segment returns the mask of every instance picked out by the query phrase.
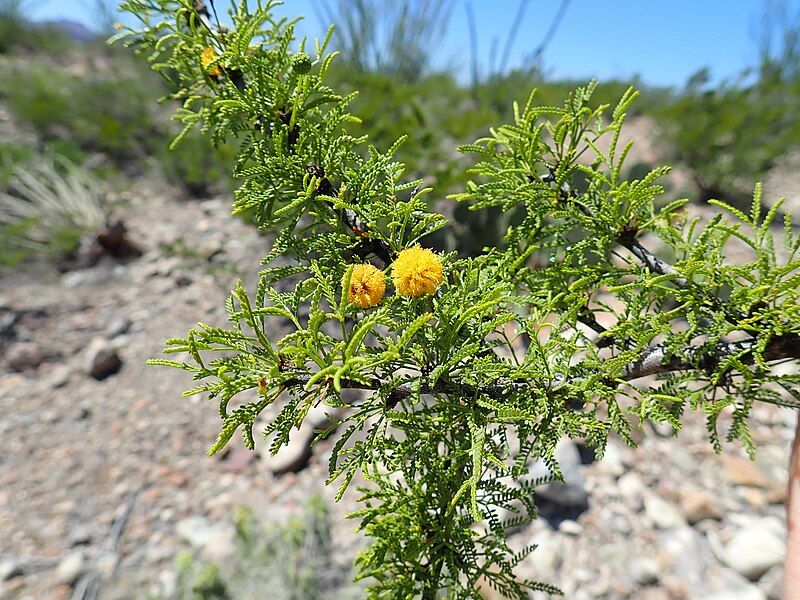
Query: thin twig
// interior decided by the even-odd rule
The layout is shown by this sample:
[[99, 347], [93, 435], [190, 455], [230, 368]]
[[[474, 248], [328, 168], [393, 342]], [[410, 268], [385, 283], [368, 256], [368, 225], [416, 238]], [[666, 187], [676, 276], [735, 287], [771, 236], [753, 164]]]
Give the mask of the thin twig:
[[[753, 352], [756, 346], [755, 339], [733, 342], [720, 342], [711, 353], [706, 345], [690, 346], [685, 351], [686, 359], [670, 355], [666, 346], [658, 345], [645, 350], [638, 358], [623, 369], [619, 379], [625, 381], [631, 381], [645, 377], [670, 372], [692, 370], [710, 371], [723, 360], [731, 356], [740, 354], [739, 360], [744, 364], [752, 364], [755, 358]], [[457, 395], [463, 397], [483, 396], [502, 401], [510, 392], [526, 392], [537, 386], [542, 387], [542, 382], [501, 380], [494, 385], [476, 386], [440, 379], [433, 387], [424, 383], [419, 386], [420, 394], [443, 395]], [[792, 333], [774, 338], [763, 354], [764, 360], [770, 362], [779, 360], [800, 358], [800, 338]], [[342, 379], [340, 383], [342, 388], [377, 391], [383, 386], [377, 379], [370, 382]], [[389, 400], [390, 408], [398, 402], [411, 396], [415, 389], [410, 382], [394, 388], [390, 393]], [[311, 374], [298, 374], [282, 384], [287, 388], [305, 385], [311, 378]], [[567, 382], [562, 377], [549, 383], [548, 389], [554, 391]]]

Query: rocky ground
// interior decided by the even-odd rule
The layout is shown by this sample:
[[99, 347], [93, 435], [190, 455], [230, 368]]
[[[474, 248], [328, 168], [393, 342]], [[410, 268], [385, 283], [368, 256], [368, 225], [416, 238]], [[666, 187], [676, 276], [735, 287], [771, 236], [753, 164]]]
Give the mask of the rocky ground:
[[[96, 266], [59, 274], [51, 267], [33, 265], [0, 280], [0, 598], [83, 598], [96, 588], [101, 598], [171, 597], [177, 589], [176, 554], [190, 548], [198, 557], [230, 564], [234, 559], [232, 516], [237, 506], [248, 506], [262, 522], [281, 521], [301, 512], [308, 498], [318, 492], [331, 503], [334, 553], [343, 565], [350, 562], [361, 542], [344, 516], [354, 505], [353, 494], [336, 506], [324, 484], [328, 446], [317, 446], [306, 469], [285, 474], [292, 457], [277, 459], [235, 446], [220, 459], [205, 456], [219, 429], [215, 403], [199, 397], [181, 399], [180, 392], [192, 384], [185, 372], [146, 366], [145, 359], [158, 355], [163, 339], [183, 335], [197, 320], [216, 325], [224, 321], [223, 300], [238, 276], [251, 288], [267, 241], [248, 226], [228, 216], [228, 198], [186, 203], [156, 184], [138, 186], [118, 209], [144, 256], [125, 262], [104, 259]], [[737, 446], [718, 457], [707, 442], [703, 419], [693, 414], [676, 440], [669, 431], [641, 430], [637, 450], [613, 440], [603, 461], [593, 462], [581, 446], [566, 442], [559, 451], [568, 484], [543, 491], [542, 502], [551, 516], [513, 534], [514, 545], [540, 544], [519, 572], [560, 586], [569, 599], [778, 599], [785, 530], [784, 508], [786, 469], [795, 416], [789, 411], [761, 405], [754, 410], [753, 431], [760, 450], [756, 461], [751, 463]], [[252, 598], [270, 598], [270, 593], [258, 589]]]

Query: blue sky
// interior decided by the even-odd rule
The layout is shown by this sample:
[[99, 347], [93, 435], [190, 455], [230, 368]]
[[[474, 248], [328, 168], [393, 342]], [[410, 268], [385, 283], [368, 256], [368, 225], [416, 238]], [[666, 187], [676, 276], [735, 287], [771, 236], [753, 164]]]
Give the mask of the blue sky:
[[[682, 85], [689, 75], [703, 67], [709, 67], [715, 80], [731, 77], [756, 60], [756, 35], [766, 0], [572, 0], [559, 29], [544, 56], [544, 63], [550, 76], [575, 78], [628, 79], [638, 73], [646, 83], [660, 85]], [[510, 28], [518, 5], [518, 0], [472, 0], [479, 31], [479, 55], [482, 62], [487, 63], [493, 38], [498, 38], [501, 47]], [[530, 0], [508, 64], [516, 66], [538, 46], [560, 4], [560, 0]], [[470, 46], [463, 0], [455, 0], [450, 26], [437, 51], [436, 65], [451, 68], [466, 79], [469, 69]], [[29, 3], [32, 17], [38, 19], [70, 18], [92, 26], [94, 0], [41, 0]], [[299, 31], [312, 37], [322, 31], [311, 7], [316, 0], [288, 0], [281, 11], [288, 15], [306, 15], [307, 19]], [[800, 0], [787, 0], [793, 15], [800, 9]]]

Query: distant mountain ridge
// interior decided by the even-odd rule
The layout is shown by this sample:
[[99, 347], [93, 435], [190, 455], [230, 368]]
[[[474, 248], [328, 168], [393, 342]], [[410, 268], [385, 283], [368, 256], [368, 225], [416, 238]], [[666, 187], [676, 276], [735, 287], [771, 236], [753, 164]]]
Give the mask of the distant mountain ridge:
[[61, 32], [75, 42], [83, 43], [95, 40], [99, 37], [98, 33], [90, 29], [83, 24], [79, 22], [68, 19], [58, 19], [54, 20], [41, 21], [33, 23], [36, 26], [46, 28], [52, 28]]

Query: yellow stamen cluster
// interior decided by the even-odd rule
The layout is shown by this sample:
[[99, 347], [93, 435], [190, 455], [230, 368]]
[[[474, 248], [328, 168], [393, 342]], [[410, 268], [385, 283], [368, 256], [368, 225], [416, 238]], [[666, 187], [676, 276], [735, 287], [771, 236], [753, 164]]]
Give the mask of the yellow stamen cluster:
[[[362, 264], [354, 266], [350, 279], [347, 300], [353, 304], [360, 308], [365, 308], [379, 304], [384, 294], [386, 286], [385, 279], [383, 272], [370, 264]], [[342, 285], [345, 286], [345, 280], [343, 279]]]
[[219, 77], [221, 73], [220, 67], [216, 65], [209, 67], [218, 57], [218, 56], [213, 46], [207, 46], [201, 53], [200, 61], [203, 68], [209, 76], [215, 77]]
[[402, 250], [392, 264], [392, 278], [397, 292], [401, 295], [415, 298], [428, 294], [432, 294], [441, 283], [443, 276], [442, 264], [440, 258], [431, 250], [417, 245]]

